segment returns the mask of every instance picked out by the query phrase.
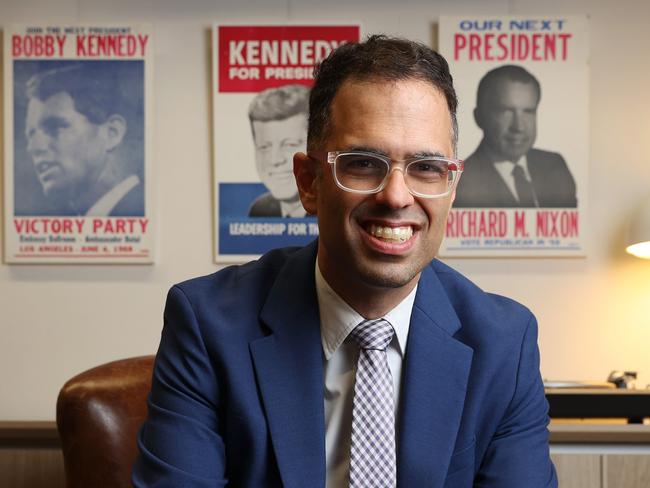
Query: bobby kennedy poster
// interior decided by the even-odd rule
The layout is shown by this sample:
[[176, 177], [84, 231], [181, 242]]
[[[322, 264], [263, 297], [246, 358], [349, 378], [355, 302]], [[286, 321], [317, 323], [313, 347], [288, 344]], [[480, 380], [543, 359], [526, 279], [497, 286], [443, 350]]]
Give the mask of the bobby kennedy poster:
[[5, 179], [5, 261], [11, 263], [150, 263], [153, 259], [152, 197], [151, 192], [150, 110], [152, 37], [149, 26], [109, 25], [14, 25], [4, 29]]
[[459, 100], [458, 118], [459, 130], [458, 157], [466, 161], [449, 217], [441, 255], [448, 257], [528, 257], [583, 256], [587, 223], [588, 121], [589, 80], [588, 65], [588, 22], [586, 17], [483, 17], [441, 17], [439, 29], [439, 49], [449, 62]]
[[254, 258], [275, 247], [306, 244], [318, 236], [318, 226], [315, 218], [306, 215], [300, 202], [293, 174], [293, 153], [306, 150], [308, 103], [314, 65], [343, 43], [359, 41], [360, 31], [359, 25], [214, 25], [213, 30], [213, 93], [215, 202], [215, 257], [217, 262], [239, 262]]

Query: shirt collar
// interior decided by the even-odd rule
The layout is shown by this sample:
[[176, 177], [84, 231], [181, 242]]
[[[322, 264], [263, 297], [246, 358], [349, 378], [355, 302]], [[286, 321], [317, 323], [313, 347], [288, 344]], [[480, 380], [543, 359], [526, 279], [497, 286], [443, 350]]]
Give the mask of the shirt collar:
[[125, 179], [115, 186], [95, 202], [91, 208], [84, 214], [87, 216], [108, 216], [110, 213], [123, 197], [133, 188], [140, 184], [140, 180], [138, 176], [134, 174]]
[[296, 202], [288, 202], [281, 200], [279, 201], [280, 205], [281, 213], [283, 217], [295, 217], [300, 218], [305, 216], [305, 211], [299, 198]]
[[528, 164], [526, 155], [524, 154], [516, 162], [506, 161], [506, 160], [494, 162], [495, 167], [499, 172], [504, 179], [513, 179], [512, 172], [515, 166], [520, 166], [523, 170], [524, 174], [528, 181], [532, 181], [528, 169]]
[[[321, 273], [316, 258], [315, 271], [315, 283], [319, 308], [321, 327], [321, 340], [325, 359], [329, 360], [354, 328], [365, 319], [340, 297], [325, 280]], [[403, 358], [405, 353], [411, 314], [417, 289], [417, 284], [410, 294], [383, 317], [393, 326], [398, 349]]]

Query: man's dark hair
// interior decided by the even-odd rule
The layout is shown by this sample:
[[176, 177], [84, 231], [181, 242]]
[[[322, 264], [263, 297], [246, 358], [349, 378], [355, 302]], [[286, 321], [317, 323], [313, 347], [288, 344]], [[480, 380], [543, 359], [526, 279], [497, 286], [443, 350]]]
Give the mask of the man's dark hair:
[[348, 80], [361, 81], [397, 81], [415, 79], [429, 83], [440, 90], [444, 94], [451, 117], [453, 134], [452, 139], [455, 152], [458, 130], [456, 118], [457, 99], [448, 65], [445, 59], [439, 54], [423, 44], [404, 39], [389, 37], [382, 35], [372, 35], [363, 43], [346, 43], [336, 49], [314, 69], [315, 84], [311, 90], [308, 137], [308, 147], [311, 151], [328, 136], [331, 107], [335, 97], [343, 83]]
[[94, 124], [100, 124], [106, 121], [112, 114], [121, 114], [128, 117], [128, 110], [115, 73], [110, 73], [110, 67], [103, 63], [94, 61], [70, 65], [52, 69], [38, 73], [29, 79], [26, 86], [26, 93], [29, 98], [36, 98], [43, 101], [54, 95], [63, 92], [68, 93], [73, 100], [75, 109], [86, 117]]
[[489, 100], [493, 95], [493, 90], [501, 83], [505, 81], [512, 81], [527, 84], [532, 84], [537, 93], [537, 103], [541, 98], [541, 87], [539, 82], [535, 76], [521, 66], [515, 65], [502, 65], [487, 72], [480, 81], [478, 86], [476, 108], [484, 107], [489, 104]]
[[67, 93], [71, 98], [75, 110], [86, 117], [92, 123], [98, 125], [104, 123], [113, 115], [121, 115], [127, 123], [127, 131], [122, 141], [116, 149], [125, 168], [130, 168], [134, 171], [142, 171], [144, 156], [144, 77], [144, 63], [135, 61], [109, 60], [101, 61], [69, 61], [45, 62], [44, 68], [27, 80], [25, 93], [29, 99], [36, 99], [44, 102], [58, 93]]
[[309, 88], [303, 85], [295, 84], [290, 84], [280, 87], [267, 89], [257, 94], [252, 101], [250, 105], [248, 114], [251, 122], [256, 121], [265, 122], [272, 121], [283, 120], [302, 113], [307, 114], [309, 109]]

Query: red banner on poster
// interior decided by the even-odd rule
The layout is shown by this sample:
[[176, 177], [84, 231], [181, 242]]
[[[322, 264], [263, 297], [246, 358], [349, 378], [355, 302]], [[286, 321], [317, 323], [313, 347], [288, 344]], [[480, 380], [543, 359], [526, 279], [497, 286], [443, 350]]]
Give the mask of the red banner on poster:
[[313, 67], [334, 49], [342, 44], [359, 39], [359, 26], [287, 26], [218, 26], [218, 50], [219, 64], [218, 92], [224, 93], [241, 92], [251, 93], [288, 84], [302, 84], [311, 87]]

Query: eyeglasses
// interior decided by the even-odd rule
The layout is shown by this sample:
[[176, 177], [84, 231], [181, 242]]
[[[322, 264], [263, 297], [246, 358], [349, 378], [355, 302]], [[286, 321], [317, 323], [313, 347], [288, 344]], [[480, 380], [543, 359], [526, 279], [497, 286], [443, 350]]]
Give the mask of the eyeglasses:
[[449, 195], [456, 186], [464, 167], [464, 161], [435, 156], [427, 157], [418, 157], [392, 161], [405, 163], [405, 167], [395, 166], [391, 170], [391, 158], [370, 152], [358, 151], [334, 151], [327, 153], [327, 162], [332, 165], [332, 170], [337, 186], [345, 191], [364, 194], [372, 194], [382, 191], [392, 171], [399, 171], [403, 173], [406, 186], [408, 190], [412, 195], [423, 198], [440, 198]]

